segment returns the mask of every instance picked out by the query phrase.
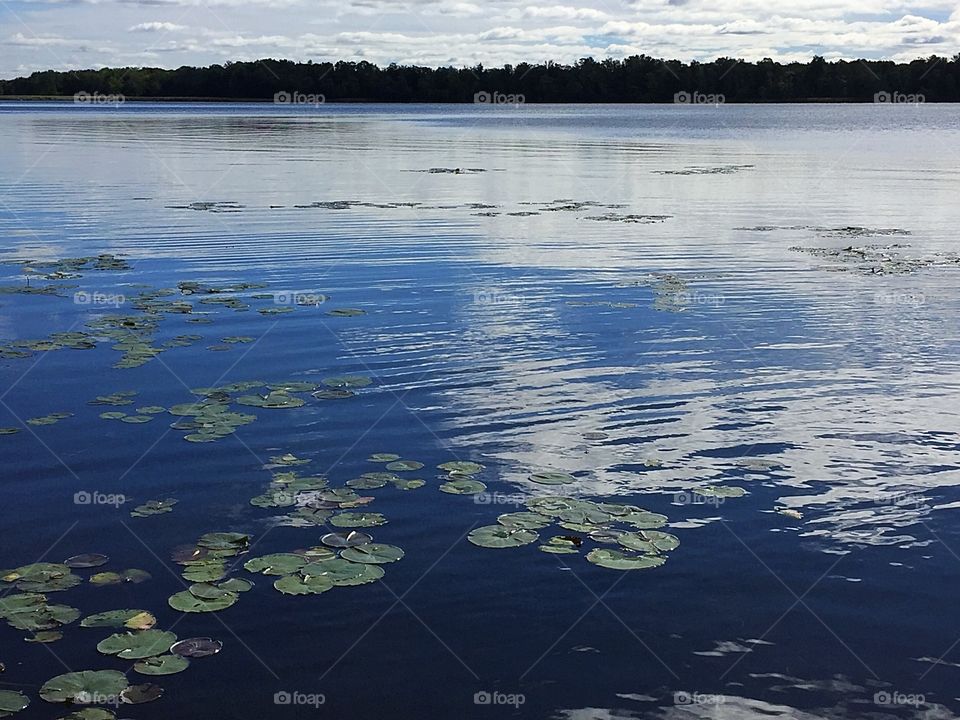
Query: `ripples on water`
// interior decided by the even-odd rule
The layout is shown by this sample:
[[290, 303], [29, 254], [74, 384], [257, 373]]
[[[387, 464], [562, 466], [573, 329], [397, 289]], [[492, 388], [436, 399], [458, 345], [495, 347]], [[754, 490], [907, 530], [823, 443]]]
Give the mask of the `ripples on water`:
[[[400, 717], [507, 713], [471, 703], [476, 691], [524, 692], [528, 717], [919, 717], [923, 706], [878, 704], [875, 693], [925, 694], [927, 717], [954, 718], [960, 626], [952, 602], [960, 569], [958, 409], [957, 118], [951, 107], [506, 108], [330, 108], [294, 112], [252, 107], [128, 106], [119, 111], [4, 105], [0, 222], [5, 260], [124, 252], [132, 272], [82, 278], [82, 289], [131, 294], [135, 283], [168, 288], [183, 280], [268, 283], [267, 292], [321, 292], [336, 306], [364, 308], [363, 318], [329, 318], [323, 306], [276, 317], [225, 312], [212, 327], [165, 320], [167, 335], [196, 332], [206, 339], [133, 371], [105, 370], [115, 359], [108, 349], [2, 361], [4, 424], [59, 409], [78, 413], [59, 425], [0, 439], [7, 469], [3, 566], [28, 563], [76, 522], [52, 557], [97, 550], [154, 573], [157, 588], [120, 591], [134, 607], [180, 589], [161, 563], [171, 547], [228, 524], [263, 533], [248, 498], [266, 485], [261, 461], [278, 450], [313, 456], [339, 481], [356, 476], [369, 452], [398, 451], [432, 465], [456, 457], [484, 462], [491, 491], [508, 498], [533, 492], [529, 470], [547, 467], [574, 473], [584, 497], [617, 497], [668, 515], [683, 544], [665, 567], [624, 577], [573, 560], [572, 572], [534, 551], [482, 551], [455, 539], [505, 509], [436, 494], [434, 487], [382, 502], [392, 540], [407, 549], [388, 591], [294, 603], [270, 591], [227, 612], [228, 629], [187, 617], [181, 635], [218, 633], [229, 645], [200, 682], [177, 675], [163, 703], [143, 706], [135, 717], [185, 716], [197, 708], [239, 718], [273, 714], [272, 691], [326, 692], [333, 714], [372, 718], [390, 702]], [[345, 405], [317, 404], [282, 418], [264, 417], [224, 442], [194, 447], [157, 427], [107, 425], [83, 406], [94, 394], [141, 387], [145, 403], [168, 406], [191, 399], [185, 388], [266, 376], [316, 379], [347, 373], [371, 374], [376, 387]], [[76, 328], [97, 311], [60, 298], [0, 296], [0, 337], [9, 340]], [[78, 514], [68, 497], [79, 488], [123, 492], [139, 501], [172, 494], [182, 502], [143, 545], [108, 512]], [[877, 246], [895, 258], [929, 262], [912, 273], [867, 273], [871, 265], [791, 249]], [[62, 669], [43, 647], [5, 652], [10, 683], [40, 683]], [[692, 489], [720, 481], [748, 489], [748, 496], [718, 504], [693, 503]], [[203, 348], [230, 334], [261, 338], [255, 345], [215, 354]], [[263, 543], [269, 553], [307, 542], [286, 527]], [[62, 640], [69, 667], [103, 660]], [[50, 716], [38, 700], [21, 717]], [[434, 168], [480, 168], [487, 172], [422, 172]]]

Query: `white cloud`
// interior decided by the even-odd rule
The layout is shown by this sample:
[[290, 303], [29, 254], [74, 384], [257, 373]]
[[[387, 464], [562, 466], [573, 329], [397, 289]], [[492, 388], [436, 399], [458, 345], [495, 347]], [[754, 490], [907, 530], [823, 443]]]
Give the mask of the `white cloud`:
[[186, 29], [186, 26], [180, 25], [170, 22], [151, 21], [137, 24], [130, 27], [127, 31], [134, 32], [173, 32]]

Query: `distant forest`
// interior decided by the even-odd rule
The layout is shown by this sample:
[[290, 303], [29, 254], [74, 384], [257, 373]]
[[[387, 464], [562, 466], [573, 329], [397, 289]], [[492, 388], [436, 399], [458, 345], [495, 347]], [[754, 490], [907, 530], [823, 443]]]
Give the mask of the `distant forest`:
[[645, 56], [599, 61], [587, 58], [571, 66], [551, 63], [507, 65], [501, 68], [435, 68], [392, 65], [382, 68], [368, 62], [304, 63], [270, 59], [170, 70], [154, 68], [113, 68], [64, 72], [46, 71], [11, 80], [0, 80], [0, 96], [73, 96], [78, 93], [121, 96], [127, 99], [165, 98], [219, 100], [237, 99], [258, 100], [351, 102], [526, 102], [531, 103], [732, 102], [848, 101], [853, 102], [960, 102], [960, 54], [951, 59], [936, 57], [901, 64], [890, 61], [827, 61], [817, 56], [807, 63], [747, 62], [723, 58], [708, 63], [667, 61]]

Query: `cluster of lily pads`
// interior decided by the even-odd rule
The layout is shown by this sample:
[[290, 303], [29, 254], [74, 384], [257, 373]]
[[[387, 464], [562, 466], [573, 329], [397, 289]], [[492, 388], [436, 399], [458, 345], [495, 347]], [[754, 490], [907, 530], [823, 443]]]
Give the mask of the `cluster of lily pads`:
[[555, 524], [568, 533], [549, 537], [540, 546], [541, 551], [553, 554], [580, 554], [585, 544], [590, 542], [611, 547], [595, 547], [586, 554], [587, 561], [602, 567], [620, 570], [646, 569], [661, 566], [666, 562], [666, 554], [679, 546], [679, 538], [657, 529], [667, 524], [667, 517], [633, 505], [613, 503], [599, 503], [588, 500], [561, 496], [539, 496], [527, 502], [527, 511], [501, 514], [498, 518], [498, 524], [476, 528], [470, 532], [467, 539], [476, 546], [487, 548], [523, 547], [541, 540], [540, 532]]
[[[98, 569], [110, 562], [108, 556], [96, 553], [86, 553], [69, 558], [60, 563], [37, 562], [0, 573], [0, 581], [7, 590], [0, 598], [0, 617], [15, 629], [31, 633], [25, 640], [31, 642], [52, 643], [62, 638], [64, 629], [79, 619], [79, 628], [118, 630], [97, 643], [98, 652], [125, 660], [134, 660], [133, 670], [141, 675], [156, 676], [173, 674], [187, 669], [191, 658], [205, 657], [219, 652], [223, 644], [210, 638], [192, 638], [180, 641], [174, 633], [155, 629], [157, 618], [148, 609], [128, 608], [98, 612], [82, 618], [79, 608], [50, 602], [48, 594], [67, 591], [83, 584], [84, 578], [76, 570]], [[114, 670], [86, 670], [59, 675], [45, 682], [39, 692], [41, 698], [52, 703], [64, 703], [78, 708], [66, 716], [63, 720], [111, 720], [116, 714], [98, 705], [137, 704], [158, 699], [164, 692], [160, 686], [151, 683], [136, 685], [130, 683], [125, 673]], [[111, 585], [143, 582], [150, 579], [150, 574], [137, 568], [119, 571], [97, 571], [86, 579], [92, 585]], [[6, 717], [26, 708], [31, 700], [21, 691], [0, 690], [0, 717]]]

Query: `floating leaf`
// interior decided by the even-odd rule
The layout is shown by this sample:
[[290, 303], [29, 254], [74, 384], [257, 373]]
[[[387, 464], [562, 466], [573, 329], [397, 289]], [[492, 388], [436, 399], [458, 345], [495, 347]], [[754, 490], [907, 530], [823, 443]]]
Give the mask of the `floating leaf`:
[[339, 558], [310, 563], [301, 570], [301, 575], [307, 578], [315, 576], [321, 576], [329, 579], [337, 586], [351, 586], [369, 583], [380, 579], [384, 574], [384, 570], [377, 565], [356, 563]]
[[168, 599], [168, 603], [172, 608], [181, 612], [192, 613], [198, 613], [215, 612], [223, 610], [233, 605], [238, 600], [238, 595], [232, 593], [216, 599], [207, 599], [199, 598], [188, 591], [182, 591], [173, 595]]
[[743, 488], [734, 486], [708, 486], [706, 487], [698, 488], [693, 491], [697, 494], [706, 497], [729, 498], [737, 498], [745, 496], [747, 491]]
[[24, 709], [30, 704], [30, 698], [17, 691], [0, 689], [0, 717], [6, 717]]
[[106, 564], [109, 560], [108, 556], [94, 553], [88, 553], [74, 556], [65, 560], [63, 564], [70, 568], [88, 568], [97, 567]]
[[341, 532], [328, 533], [321, 538], [321, 542], [329, 547], [344, 548], [354, 547], [372, 542], [372, 537], [368, 534], [357, 531]]
[[190, 665], [189, 660], [179, 655], [168, 654], [144, 659], [134, 664], [134, 670], [141, 674], [154, 676], [175, 674], [183, 671]]
[[644, 554], [630, 554], [610, 549], [594, 549], [588, 553], [587, 560], [592, 563], [605, 568], [620, 570], [632, 570], [658, 567], [664, 564], [666, 560], [663, 556]]
[[544, 552], [555, 554], [579, 554], [580, 543], [576, 539], [560, 536], [553, 536], [545, 544], [541, 545], [539, 549]]
[[[144, 616], [148, 616], [153, 619], [155, 625], [155, 618], [147, 611], [136, 609], [121, 609], [97, 613], [83, 618], [80, 623], [80, 627], [127, 627], [131, 629], [149, 629], [152, 624], [145, 627], [140, 626], [147, 620]], [[133, 626], [126, 624], [135, 618], [138, 619]]]
[[302, 556], [290, 553], [277, 553], [247, 560], [243, 567], [251, 572], [260, 573], [266, 575], [288, 575], [296, 572], [307, 564], [307, 560]]
[[388, 480], [380, 478], [361, 477], [347, 481], [345, 485], [355, 489], [377, 489], [386, 486]]
[[485, 469], [483, 465], [477, 463], [466, 461], [452, 461], [441, 464], [437, 467], [452, 474], [463, 475], [473, 475], [478, 473]]
[[107, 703], [117, 698], [128, 686], [127, 678], [122, 672], [111, 670], [87, 671], [71, 672], [57, 676], [44, 683], [39, 692], [40, 696], [47, 702], [88, 704]]
[[328, 315], [336, 317], [353, 317], [367, 314], [365, 310], [354, 308], [340, 308], [338, 309], [334, 309], [327, 312]]
[[345, 375], [326, 378], [322, 380], [323, 385], [330, 388], [339, 389], [346, 389], [359, 388], [369, 386], [372, 382], [371, 377], [356, 375]]
[[400, 490], [411, 490], [420, 488], [426, 485], [425, 481], [421, 479], [406, 479], [398, 478], [392, 481], [393, 485]]
[[115, 655], [124, 659], [137, 659], [149, 657], [165, 653], [177, 639], [175, 633], [159, 630], [145, 630], [137, 632], [116, 633], [98, 643], [97, 650], [105, 655]]
[[515, 528], [537, 530], [547, 527], [551, 523], [551, 519], [537, 513], [531, 512], [516, 512], [503, 514], [498, 517], [498, 523], [509, 528]]
[[325, 576], [317, 575], [305, 577], [300, 575], [289, 575], [280, 578], [274, 582], [274, 587], [283, 594], [299, 595], [318, 594], [328, 591], [334, 587], [333, 581], [329, 578]]
[[146, 517], [171, 512], [173, 507], [179, 501], [173, 498], [168, 498], [160, 500], [151, 500], [134, 508], [130, 513], [131, 517]]
[[531, 474], [528, 478], [533, 482], [545, 485], [561, 485], [576, 482], [576, 478], [570, 474], [550, 471], [542, 471]]
[[466, 495], [478, 494], [486, 490], [487, 486], [483, 483], [479, 481], [464, 478], [450, 481], [444, 483], [439, 486], [440, 491], [451, 494]]
[[539, 536], [536, 532], [524, 529], [513, 529], [498, 525], [475, 528], [466, 538], [475, 545], [487, 548], [502, 548], [523, 546], [536, 541]]
[[195, 658], [207, 657], [219, 653], [222, 648], [222, 642], [204, 637], [198, 637], [181, 640], [171, 646], [170, 653], [184, 657]]
[[382, 463], [387, 463], [400, 460], [401, 456], [399, 455], [388, 453], [376, 453], [367, 458], [368, 462]]
[[157, 700], [163, 695], [163, 689], [159, 686], [155, 684], [142, 684], [140, 685], [133, 685], [126, 688], [120, 693], [120, 697], [123, 703], [128, 704], [141, 704]]
[[[49, 630], [43, 631], [36, 632], [31, 638], [25, 638], [26, 642], [45, 643], [49, 643], [57, 641], [63, 638], [63, 633], [59, 631]], [[0, 717], [4, 716], [0, 713]]]
[[115, 720], [116, 716], [112, 711], [100, 708], [82, 708], [82, 709], [72, 712], [59, 720]]
[[343, 527], [347, 528], [358, 527], [371, 527], [386, 524], [387, 520], [381, 513], [364, 513], [346, 512], [333, 516], [330, 521], [330, 524], [337, 527]]
[[423, 463], [411, 460], [398, 460], [390, 463], [386, 465], [386, 469], [390, 471], [397, 471], [401, 472], [406, 471], [414, 471], [424, 467]]
[[392, 545], [372, 543], [350, 547], [341, 552], [341, 558], [352, 562], [370, 564], [385, 564], [395, 562], [403, 558], [405, 553], [401, 548]]
[[89, 578], [90, 583], [101, 586], [108, 585], [121, 584], [123, 581], [123, 576], [116, 572], [109, 571], [107, 572], [96, 573]]

